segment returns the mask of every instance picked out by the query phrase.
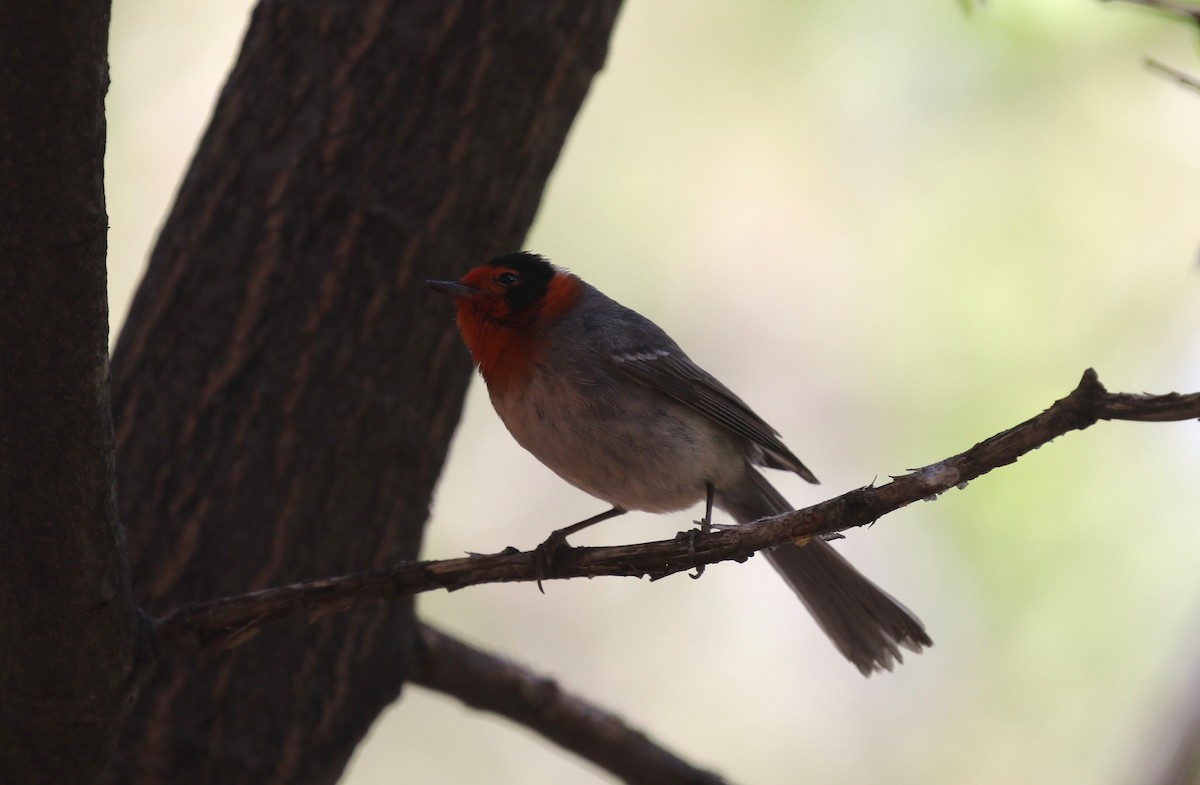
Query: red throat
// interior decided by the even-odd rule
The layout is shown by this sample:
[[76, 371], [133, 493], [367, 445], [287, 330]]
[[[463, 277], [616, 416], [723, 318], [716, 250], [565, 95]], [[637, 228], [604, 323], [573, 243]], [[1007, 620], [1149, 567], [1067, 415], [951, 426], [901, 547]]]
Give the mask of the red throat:
[[[582, 286], [578, 277], [559, 271], [551, 280], [543, 297], [516, 310], [504, 298], [487, 298], [479, 300], [461, 299], [457, 300], [457, 322], [461, 333], [493, 396], [505, 395], [518, 388], [530, 375], [539, 361], [550, 331], [558, 320], [577, 303], [582, 294]], [[470, 274], [462, 280], [469, 283]]]

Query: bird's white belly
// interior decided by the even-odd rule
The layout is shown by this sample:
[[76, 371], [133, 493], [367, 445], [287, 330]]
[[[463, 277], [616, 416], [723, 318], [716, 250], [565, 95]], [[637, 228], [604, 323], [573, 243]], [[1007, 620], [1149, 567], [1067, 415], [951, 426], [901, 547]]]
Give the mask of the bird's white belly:
[[[590, 390], [585, 400], [576, 389], [539, 375], [522, 395], [492, 396], [494, 406], [516, 441], [562, 478], [590, 494], [622, 509], [660, 513], [682, 509], [706, 498], [706, 482], [720, 487], [742, 473], [745, 463], [730, 435], [700, 414], [653, 392], [636, 388], [631, 392], [604, 383]], [[621, 395], [620, 405], [614, 403], [613, 395]]]

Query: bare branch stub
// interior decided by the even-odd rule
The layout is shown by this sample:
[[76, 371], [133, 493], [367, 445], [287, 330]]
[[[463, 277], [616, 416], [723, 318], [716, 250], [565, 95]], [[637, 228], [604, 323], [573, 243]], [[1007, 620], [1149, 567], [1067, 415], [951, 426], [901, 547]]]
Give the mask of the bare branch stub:
[[[759, 550], [869, 524], [906, 505], [936, 496], [1004, 465], [1070, 431], [1084, 429], [1102, 420], [1162, 422], [1200, 419], [1200, 393], [1155, 395], [1109, 393], [1090, 368], [1073, 391], [1036, 416], [979, 443], [964, 452], [897, 477], [884, 484], [858, 488], [812, 506], [740, 526], [687, 538], [620, 546], [563, 549], [541, 577], [545, 580], [607, 575], [658, 578], [721, 561], [744, 561]], [[221, 649], [245, 641], [259, 626], [303, 612], [314, 618], [364, 602], [385, 600], [440, 589], [453, 590], [486, 583], [535, 581], [540, 572], [533, 553], [508, 550], [501, 553], [435, 561], [401, 563], [390, 568], [295, 583], [252, 593], [182, 606], [160, 621], [157, 628], [161, 655]]]

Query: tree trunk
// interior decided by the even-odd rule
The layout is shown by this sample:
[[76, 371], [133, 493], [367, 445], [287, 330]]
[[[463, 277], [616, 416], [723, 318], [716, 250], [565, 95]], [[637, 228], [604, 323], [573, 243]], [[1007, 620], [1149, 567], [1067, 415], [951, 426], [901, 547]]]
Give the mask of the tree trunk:
[[[287, 3], [264, 0], [255, 12], [240, 55], [160, 238], [113, 357], [120, 513], [127, 527], [137, 600], [156, 615], [179, 604], [414, 558], [471, 369], [447, 306], [422, 285], [427, 277], [445, 277], [496, 253], [520, 247], [569, 127], [605, 54], [619, 1], [448, 3], [437, 0]], [[114, 780], [122, 782], [327, 783], [336, 781], [356, 745], [405, 680], [414, 634], [411, 605], [396, 603], [274, 628], [231, 652], [203, 660], [164, 662], [147, 684], [123, 734]]]
[[0, 152], [0, 779], [7, 783], [94, 783], [106, 767], [132, 693], [137, 624], [113, 497], [112, 432], [108, 388], [105, 254], [107, 225], [103, 188], [104, 98], [107, 87], [108, 3], [4, 3], [0, 33], [0, 113], [4, 126]]

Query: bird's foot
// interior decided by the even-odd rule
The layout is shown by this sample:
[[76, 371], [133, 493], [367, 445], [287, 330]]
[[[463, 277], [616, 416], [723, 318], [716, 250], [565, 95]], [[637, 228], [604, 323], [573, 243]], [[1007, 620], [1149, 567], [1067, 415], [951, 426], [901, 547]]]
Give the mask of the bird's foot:
[[[677, 534], [676, 539], [686, 540], [689, 559], [693, 564], [695, 572], [688, 575], [693, 579], [697, 579], [701, 577], [705, 570], [705, 565], [695, 565], [696, 548], [695, 547], [695, 540], [698, 533], [697, 529], [691, 529]], [[705, 526], [703, 521], [695, 521], [700, 527], [699, 533], [707, 533]]]
[[[709, 534], [712, 530], [712, 514], [714, 495], [714, 489], [712, 483], [706, 483], [707, 493], [705, 513], [703, 518], [694, 522], [699, 528], [700, 534]], [[688, 576], [696, 580], [701, 577], [706, 569], [704, 565], [694, 565], [695, 559], [695, 539], [697, 531], [693, 529], [687, 533], [689, 558], [693, 564], [696, 571]]]
[[542, 582], [546, 575], [547, 569], [551, 566], [555, 553], [562, 549], [568, 549], [572, 548], [567, 542], [565, 533], [561, 530], [556, 530], [543, 542], [536, 547], [533, 552], [533, 563], [537, 586], [541, 593], [545, 594]]

